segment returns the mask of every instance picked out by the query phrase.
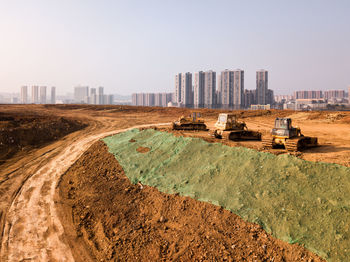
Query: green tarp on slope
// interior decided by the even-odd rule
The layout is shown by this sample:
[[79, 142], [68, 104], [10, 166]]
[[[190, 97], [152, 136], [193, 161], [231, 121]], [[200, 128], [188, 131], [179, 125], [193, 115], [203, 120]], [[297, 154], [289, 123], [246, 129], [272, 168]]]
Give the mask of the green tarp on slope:
[[[277, 156], [241, 147], [230, 147], [217, 143], [209, 143], [197, 138], [176, 137], [171, 134], [150, 129], [141, 132], [135, 129], [130, 131], [103, 139], [109, 149], [123, 167], [126, 175], [134, 183], [140, 182], [146, 185], [156, 187], [161, 191], [168, 193], [177, 193], [221, 206], [239, 215], [244, 219], [262, 225], [266, 231], [287, 242], [304, 244], [305, 247], [330, 261], [350, 261], [350, 169], [340, 165], [323, 163], [308, 162], [286, 154]], [[147, 153], [139, 153], [136, 149], [141, 146], [152, 149]], [[129, 142], [132, 138], [137, 142]]]

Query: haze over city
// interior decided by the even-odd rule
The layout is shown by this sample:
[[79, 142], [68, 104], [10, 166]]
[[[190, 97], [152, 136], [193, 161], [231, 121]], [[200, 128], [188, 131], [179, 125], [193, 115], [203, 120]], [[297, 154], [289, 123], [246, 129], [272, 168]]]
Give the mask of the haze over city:
[[56, 86], [59, 94], [72, 92], [74, 86], [85, 85], [92, 87], [104, 86], [106, 92], [128, 95], [134, 92], [174, 92], [174, 76], [179, 72], [195, 72], [201, 70], [241, 69], [245, 71], [245, 88], [254, 89], [256, 84], [255, 71], [264, 68], [269, 71], [269, 87], [277, 94], [290, 94], [296, 90], [313, 90], [346, 89], [350, 82], [350, 51], [348, 47], [350, 40], [349, 15], [350, 1], [295, 1], [286, 3], [281, 1], [110, 1], [2, 1], [0, 12], [0, 29], [2, 42], [0, 48], [0, 92], [18, 92], [21, 85], [39, 85]]

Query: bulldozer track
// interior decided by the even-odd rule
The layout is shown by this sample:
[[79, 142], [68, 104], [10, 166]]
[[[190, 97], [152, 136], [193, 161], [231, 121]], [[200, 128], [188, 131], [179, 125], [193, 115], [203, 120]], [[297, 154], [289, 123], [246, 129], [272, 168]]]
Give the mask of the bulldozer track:
[[273, 147], [273, 143], [272, 138], [263, 138], [262, 140], [263, 148], [268, 149], [272, 149]]
[[285, 148], [287, 151], [294, 152], [299, 151], [300, 147], [299, 143], [299, 139], [288, 139], [285, 144]]

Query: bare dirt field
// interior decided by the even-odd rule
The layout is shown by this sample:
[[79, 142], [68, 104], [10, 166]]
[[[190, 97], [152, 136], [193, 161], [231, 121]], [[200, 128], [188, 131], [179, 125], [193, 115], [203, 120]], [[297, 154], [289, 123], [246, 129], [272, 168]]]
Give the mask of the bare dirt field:
[[[90, 146], [103, 137], [123, 129], [139, 125], [169, 122], [190, 111], [186, 109], [170, 108], [147, 108], [120, 106], [82, 106], [72, 105], [50, 106], [0, 106], [1, 116], [8, 121], [26, 118], [29, 111], [32, 118], [26, 123], [17, 120], [15, 129], [29, 124], [28, 130], [33, 130], [35, 118], [50, 119], [44, 123], [59, 122], [65, 119], [72, 122], [58, 135], [54, 134], [37, 143], [27, 143], [23, 147], [20, 140], [7, 145], [6, 152], [13, 152], [3, 159], [0, 172], [1, 261], [36, 260], [56, 260], [60, 261], [87, 260], [138, 260], [145, 255], [150, 260], [164, 259], [173, 260], [224, 258], [231, 260], [283, 261], [320, 260], [315, 256], [296, 245], [287, 244], [273, 238], [257, 226], [245, 222], [230, 212], [222, 210], [214, 206], [178, 196], [162, 194], [153, 188], [143, 188], [129, 183], [117, 161], [112, 161], [100, 142], [88, 150]], [[241, 114], [250, 129], [260, 130], [264, 134], [268, 133], [276, 116], [292, 116], [295, 125], [299, 125], [305, 135], [318, 136], [321, 146], [303, 151], [298, 157], [311, 161], [321, 161], [350, 166], [350, 113], [334, 112], [251, 111]], [[245, 146], [259, 150], [263, 150], [260, 142], [227, 142], [232, 146]], [[211, 110], [201, 110], [211, 128], [219, 111]], [[179, 135], [193, 135], [211, 139], [207, 133], [197, 132], [193, 133], [179, 132]], [[10, 132], [9, 121], [1, 131]], [[271, 150], [276, 154], [283, 153], [278, 150]], [[60, 129], [56, 127], [50, 130]]]

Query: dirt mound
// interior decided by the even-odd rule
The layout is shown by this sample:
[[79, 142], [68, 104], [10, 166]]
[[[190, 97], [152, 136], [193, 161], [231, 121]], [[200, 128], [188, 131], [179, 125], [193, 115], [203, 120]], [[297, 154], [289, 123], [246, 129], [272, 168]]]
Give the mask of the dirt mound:
[[[208, 143], [199, 138], [177, 137], [165, 132], [161, 132], [150, 129], [142, 131], [136, 129], [103, 139], [112, 154], [114, 154], [123, 168], [127, 177], [134, 183], [140, 182], [157, 188], [161, 191], [167, 193], [178, 193], [198, 200], [216, 204], [237, 214], [248, 221], [260, 224], [265, 229], [276, 237], [288, 242], [297, 242], [325, 258], [336, 260], [345, 260], [349, 258], [350, 254], [347, 250], [349, 233], [346, 225], [350, 223], [348, 210], [343, 208], [349, 201], [349, 188], [338, 186], [350, 184], [350, 168], [333, 164], [308, 162], [286, 154], [277, 156], [241, 147], [230, 147], [224, 146], [219, 143]], [[152, 149], [149, 153], [141, 155], [136, 152], [137, 147], [147, 147]], [[129, 144], [130, 139], [135, 139], [137, 143]], [[334, 240], [336, 235], [340, 235], [338, 239]], [[344, 223], [339, 223], [340, 218]]]
[[136, 151], [140, 153], [146, 153], [150, 151], [150, 148], [148, 147], [143, 147], [141, 146], [137, 148]]
[[20, 114], [16, 113], [6, 113], [0, 112], [0, 165], [4, 161], [20, 151], [26, 151], [34, 147], [37, 148], [47, 143], [58, 139], [70, 133], [84, 128], [86, 125], [79, 121], [61, 117], [48, 115], [42, 115], [30, 113], [24, 113]]
[[[94, 259], [104, 261], [135, 261], [145, 259], [156, 261], [170, 260], [189, 261], [201, 260], [220, 261], [224, 260], [231, 261], [322, 261], [318, 257], [296, 244], [288, 244], [274, 238], [265, 232], [260, 226], [245, 222], [235, 214], [211, 204], [197, 201], [187, 197], [162, 193], [154, 188], [139, 184], [132, 185], [125, 175], [123, 170], [113, 155], [109, 153], [103, 142], [99, 141], [92, 146], [66, 173], [62, 178], [59, 187], [60, 196], [63, 203], [59, 210], [66, 228], [73, 222], [77, 233], [77, 240], [74, 235], [69, 241], [74, 242], [82, 240], [90, 251]], [[78, 262], [80, 254], [75, 254]]]

